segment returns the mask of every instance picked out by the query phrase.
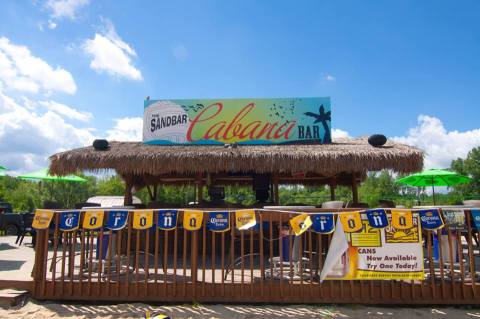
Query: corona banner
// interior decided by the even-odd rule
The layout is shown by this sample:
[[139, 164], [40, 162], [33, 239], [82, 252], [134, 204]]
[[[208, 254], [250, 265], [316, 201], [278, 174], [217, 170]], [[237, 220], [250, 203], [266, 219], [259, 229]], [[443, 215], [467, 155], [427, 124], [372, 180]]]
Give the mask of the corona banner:
[[153, 211], [135, 211], [133, 217], [133, 228], [141, 230], [151, 228], [153, 225]]
[[349, 212], [341, 213], [339, 214], [339, 218], [343, 226], [344, 231], [348, 233], [356, 232], [362, 229], [362, 223], [361, 219], [360, 212], [356, 211], [357, 212]]
[[54, 213], [53, 211], [45, 210], [36, 210], [35, 212], [34, 219], [32, 223], [32, 227], [36, 229], [46, 229], [48, 228], [53, 217]]
[[117, 230], [121, 229], [125, 227], [128, 219], [128, 211], [118, 211], [114, 210], [108, 212], [108, 217], [107, 221], [106, 228], [112, 230]]
[[207, 229], [214, 232], [224, 232], [229, 230], [230, 229], [230, 225], [229, 212], [210, 212], [209, 214], [209, 218], [207, 224]]
[[404, 280], [424, 280], [422, 236], [419, 215], [412, 216], [412, 224], [410, 228], [396, 229], [391, 222], [386, 228], [375, 228], [371, 226], [366, 214], [362, 214], [361, 219], [362, 227], [360, 231], [352, 233], [343, 232], [343, 222], [341, 225], [341, 229], [337, 228], [330, 245], [325, 264], [327, 267], [326, 272], [321, 274], [321, 279], [334, 280], [389, 280], [393, 279]]
[[427, 230], [434, 230], [441, 229], [444, 225], [444, 223], [438, 209], [429, 209], [427, 210], [420, 210], [419, 213], [422, 225], [423, 228]]
[[332, 214], [316, 214], [311, 216], [312, 220], [312, 230], [315, 232], [323, 234], [329, 234], [333, 232], [334, 232], [335, 228], [334, 215]]
[[309, 228], [312, 226], [312, 221], [309, 215], [307, 214], [302, 214], [296, 216], [290, 220], [290, 224], [295, 235], [298, 236], [305, 232]]
[[255, 144], [320, 144], [331, 143], [331, 109], [329, 97], [311, 97], [307, 98], [240, 99], [211, 99], [189, 100], [152, 100], [148, 99], [144, 101], [143, 142], [147, 144], [159, 144], [164, 145], [179, 144], [222, 145], [226, 143]]
[[158, 213], [157, 227], [163, 230], [172, 230], [176, 228], [177, 226], [177, 221], [178, 211], [176, 210], [159, 210]]
[[413, 224], [413, 215], [411, 211], [409, 210], [398, 210], [392, 209], [391, 212], [391, 223], [393, 227], [399, 230], [404, 230], [412, 228]]
[[79, 224], [80, 211], [69, 211], [67, 212], [62, 212], [60, 213], [59, 222], [59, 229], [63, 231], [72, 231], [78, 228]]
[[201, 228], [202, 227], [203, 217], [203, 212], [201, 211], [184, 211], [183, 225], [184, 229], [191, 231], [197, 230]]
[[240, 210], [235, 212], [235, 221], [236, 227], [240, 230], [245, 230], [255, 226], [256, 224], [255, 210]]
[[377, 209], [373, 210], [369, 210], [365, 212], [367, 216], [367, 218], [371, 227], [376, 228], [384, 228], [388, 226], [388, 221], [386, 213], [384, 209]]
[[82, 226], [84, 229], [93, 230], [101, 228], [103, 226], [104, 212], [105, 211], [99, 210], [94, 210], [92, 211], [87, 211], [85, 212]]

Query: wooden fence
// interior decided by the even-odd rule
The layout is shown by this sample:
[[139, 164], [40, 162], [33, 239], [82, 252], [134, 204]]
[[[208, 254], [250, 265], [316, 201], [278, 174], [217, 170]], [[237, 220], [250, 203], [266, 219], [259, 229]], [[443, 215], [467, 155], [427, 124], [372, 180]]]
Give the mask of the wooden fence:
[[[202, 227], [196, 231], [187, 231], [182, 228], [180, 211], [178, 228], [167, 231], [154, 227], [146, 230], [133, 230], [131, 213], [126, 227], [117, 231], [106, 230], [92, 231], [80, 229], [70, 232], [63, 232], [58, 229], [58, 214], [54, 215], [55, 229], [39, 230], [35, 254], [34, 281], [34, 297], [40, 299], [124, 301], [198, 302], [297, 303], [426, 304], [480, 304], [480, 262], [478, 232], [472, 224], [470, 211], [466, 210], [466, 229], [462, 231], [452, 231], [446, 226], [442, 237], [441, 231], [423, 231], [425, 280], [328, 280], [320, 283], [319, 278], [332, 236], [315, 233], [310, 229], [297, 238], [299, 245], [295, 246], [291, 236], [281, 236], [294, 214], [275, 212], [256, 211], [258, 228], [240, 231], [234, 227], [233, 211], [230, 217], [230, 231], [219, 233], [207, 231], [205, 218]], [[434, 240], [443, 241], [448, 240], [448, 257], [442, 256], [443, 250], [439, 249], [440, 256], [435, 260], [433, 253]]]

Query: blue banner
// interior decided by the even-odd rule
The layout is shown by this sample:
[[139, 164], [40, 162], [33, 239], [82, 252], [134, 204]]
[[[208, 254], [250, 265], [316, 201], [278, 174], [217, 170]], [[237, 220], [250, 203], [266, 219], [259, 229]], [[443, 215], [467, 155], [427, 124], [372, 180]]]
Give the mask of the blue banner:
[[229, 216], [229, 212], [211, 212], [210, 211], [209, 216], [207, 223], [207, 229], [214, 232], [222, 232], [227, 231], [230, 227]]
[[326, 234], [332, 233], [335, 229], [334, 216], [333, 214], [313, 214], [315, 215], [311, 215], [312, 223], [313, 221], [312, 228], [314, 232]]
[[176, 228], [177, 226], [177, 221], [178, 211], [176, 210], [159, 210], [158, 213], [157, 227], [164, 230], [171, 230]]
[[369, 210], [365, 212], [369, 223], [372, 228], [383, 228], [387, 227], [389, 223], [388, 220], [386, 213], [384, 209], [376, 209], [374, 210]]
[[475, 210], [471, 210], [472, 217], [474, 224], [471, 226], [477, 227], [475, 228], [480, 229], [480, 210], [476, 209]]
[[107, 229], [113, 230], [117, 230], [121, 229], [125, 227], [128, 219], [128, 211], [109, 211], [108, 214], [108, 218], [106, 226]]
[[422, 227], [427, 230], [434, 230], [442, 228], [444, 225], [444, 223], [438, 210], [439, 209], [430, 209], [426, 210], [422, 210], [418, 211], [419, 213]]
[[63, 231], [71, 231], [78, 228], [79, 224], [79, 220], [80, 212], [78, 211], [67, 211], [69, 212], [64, 212], [60, 213], [59, 222], [59, 229]]

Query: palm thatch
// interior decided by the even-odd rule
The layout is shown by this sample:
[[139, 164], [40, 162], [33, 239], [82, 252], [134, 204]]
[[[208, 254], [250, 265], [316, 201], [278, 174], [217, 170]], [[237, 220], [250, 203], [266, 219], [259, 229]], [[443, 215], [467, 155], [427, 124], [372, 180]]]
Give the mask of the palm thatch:
[[276, 173], [280, 174], [302, 172], [310, 172], [326, 176], [332, 176], [342, 173], [373, 171], [388, 169], [403, 173], [408, 173], [421, 170], [423, 165], [423, 152], [417, 148], [389, 141], [384, 147], [374, 147], [369, 145], [366, 138], [338, 139], [331, 144], [317, 145], [271, 145], [239, 146], [235, 148], [220, 146], [169, 146], [147, 145], [140, 142], [111, 142], [109, 150], [99, 151], [90, 146], [59, 153], [50, 157], [50, 172], [59, 175], [71, 174], [81, 170], [96, 171], [103, 169], [113, 169], [122, 175], [151, 175], [234, 172]]

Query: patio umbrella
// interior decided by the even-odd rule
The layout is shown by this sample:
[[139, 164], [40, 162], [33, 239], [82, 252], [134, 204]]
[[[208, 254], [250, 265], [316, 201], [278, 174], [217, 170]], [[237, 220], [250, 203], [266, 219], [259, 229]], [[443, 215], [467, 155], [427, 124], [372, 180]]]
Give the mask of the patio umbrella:
[[471, 182], [471, 178], [456, 173], [448, 170], [436, 169], [430, 169], [421, 172], [398, 179], [396, 182], [407, 185], [419, 187], [432, 186], [433, 193], [433, 201], [435, 206], [435, 186], [450, 186], [467, 183]]
[[0, 165], [0, 171], [4, 170], [8, 170], [9, 169], [5, 167]]
[[31, 180], [52, 181], [74, 182], [87, 182], [87, 180], [78, 176], [74, 175], [61, 176], [51, 175], [48, 174], [48, 169], [44, 169], [24, 175], [16, 176], [21, 179]]

